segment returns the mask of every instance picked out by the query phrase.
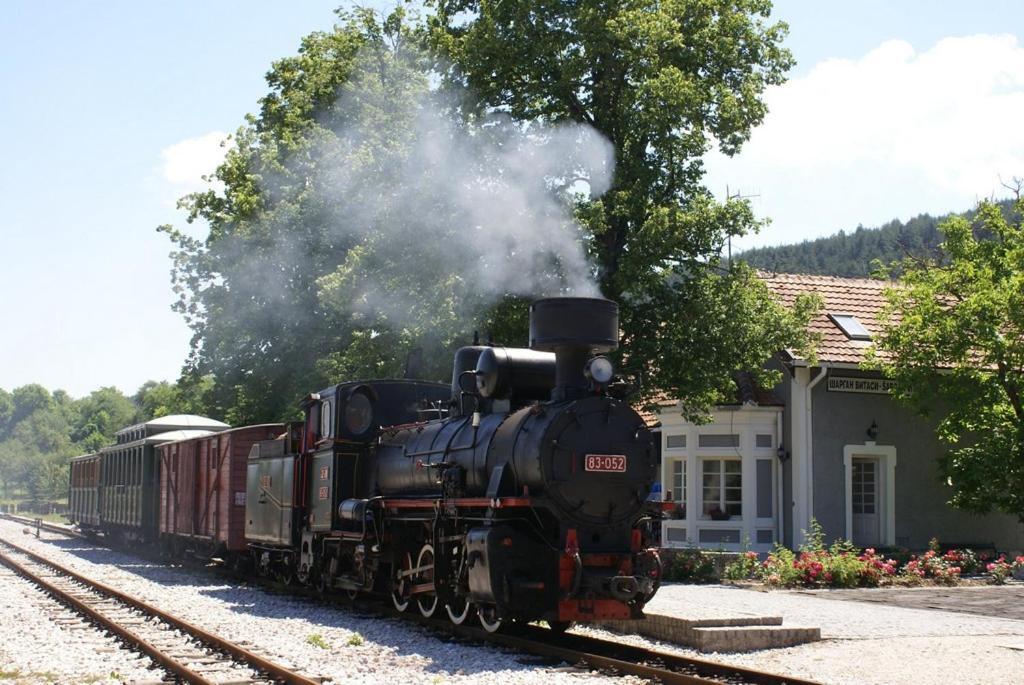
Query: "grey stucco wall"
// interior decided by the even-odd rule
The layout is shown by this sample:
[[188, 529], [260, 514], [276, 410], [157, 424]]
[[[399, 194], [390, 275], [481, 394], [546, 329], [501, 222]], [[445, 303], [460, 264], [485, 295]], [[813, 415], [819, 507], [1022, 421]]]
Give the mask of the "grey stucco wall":
[[[954, 509], [947, 504], [952, 491], [940, 477], [937, 459], [948, 449], [936, 438], [934, 421], [924, 419], [885, 395], [835, 392], [828, 391], [826, 379], [812, 390], [812, 410], [814, 515], [824, 529], [828, 539], [845, 536], [845, 474], [843, 460], [844, 446], [852, 444], [864, 444], [869, 438], [865, 432], [874, 421], [878, 427], [877, 445], [894, 445], [897, 452], [897, 465], [895, 469], [895, 532], [897, 544], [915, 549], [924, 548], [931, 537], [938, 536], [942, 542], [993, 543], [1001, 550], [1016, 551], [1024, 550], [1024, 526], [1013, 517], [997, 514], [980, 516]], [[830, 375], [872, 377], [878, 374], [852, 370], [830, 370]], [[792, 500], [787, 492], [786, 503]]]

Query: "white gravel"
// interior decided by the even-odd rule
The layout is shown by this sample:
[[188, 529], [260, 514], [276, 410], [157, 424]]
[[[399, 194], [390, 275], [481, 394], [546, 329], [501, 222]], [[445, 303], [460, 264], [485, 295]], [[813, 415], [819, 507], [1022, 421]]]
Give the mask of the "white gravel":
[[[1024, 621], [1003, 619], [939, 610], [912, 609], [848, 600], [828, 599], [801, 592], [765, 592], [728, 586], [669, 585], [663, 586], [647, 608], [649, 612], [689, 617], [743, 615], [783, 616], [785, 626], [820, 626], [823, 640], [794, 647], [741, 654], [704, 654], [663, 644], [656, 646], [689, 655], [836, 684], [873, 684], [886, 685], [936, 679], [961, 685], [1000, 683], [1024, 683]], [[637, 644], [653, 644], [644, 638], [632, 636], [619, 638]]]
[[85, 622], [74, 612], [55, 601], [34, 585], [5, 567], [0, 567], [0, 681], [15, 681], [19, 683], [88, 682], [155, 681], [162, 678], [163, 672], [156, 668], [149, 659], [128, 648], [101, 630]]
[[[542, 683], [554, 685], [640, 682], [634, 679], [614, 678], [564, 665], [538, 665], [535, 659], [495, 648], [448, 642], [403, 621], [360, 616], [350, 611], [291, 596], [271, 594], [256, 586], [234, 586], [212, 575], [156, 564], [87, 543], [44, 532], [40, 540], [22, 534], [20, 525], [0, 520], [0, 533], [27, 547], [89, 576], [112, 585], [228, 639], [248, 645], [285, 666], [338, 683], [497, 683]], [[51, 682], [81, 682], [116, 669], [106, 654], [93, 654], [91, 662], [82, 658], [73, 638], [53, 625], [39, 627], [41, 638], [13, 628], [5, 616], [0, 634], [0, 655], [5, 665], [10, 654], [20, 654], [19, 661], [10, 661], [16, 669], [37, 670], [50, 663], [49, 671], [62, 676]], [[31, 612], [30, 603], [18, 597], [3, 579], [6, 612]], [[63, 674], [73, 674], [78, 677], [65, 679]]]
[[[228, 638], [248, 644], [281, 663], [339, 683], [542, 683], [554, 685], [638, 682], [632, 679], [611, 678], [566, 666], [538, 665], [534, 659], [492, 648], [447, 642], [400, 621], [368, 617], [299, 598], [272, 594], [254, 586], [232, 586], [213, 575], [163, 566], [82, 542], [44, 533], [42, 541], [22, 534], [20, 525], [0, 520], [0, 535], [17, 535], [19, 543], [142, 598]], [[901, 608], [872, 603], [831, 599], [800, 592], [762, 592], [726, 586], [701, 586], [666, 584], [648, 607], [651, 612], [689, 616], [782, 615], [786, 626], [820, 626], [824, 640], [796, 647], [743, 654], [704, 654], [631, 636], [613, 636], [617, 640], [832, 683], [900, 683], [936, 677], [959, 684], [1024, 681], [1024, 622], [944, 611]], [[113, 673], [129, 680], [153, 680], [147, 661], [123, 650], [110, 638], [98, 642], [94, 634], [59, 626], [38, 607], [39, 597], [25, 582], [4, 574], [0, 579], [0, 673], [39, 674], [25, 682], [101, 682]]]

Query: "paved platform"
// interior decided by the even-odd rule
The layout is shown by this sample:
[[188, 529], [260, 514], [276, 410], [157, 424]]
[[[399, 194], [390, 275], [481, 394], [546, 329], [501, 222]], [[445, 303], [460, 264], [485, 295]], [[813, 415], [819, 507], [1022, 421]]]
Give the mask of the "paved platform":
[[625, 634], [635, 634], [707, 652], [743, 652], [774, 648], [789, 647], [822, 639], [820, 628], [799, 626], [783, 625], [783, 617], [775, 615], [760, 615], [744, 612], [726, 612], [695, 608], [694, 612], [680, 615], [646, 612], [647, 618], [639, 621], [609, 621], [599, 624], [603, 628]]
[[976, 586], [862, 589], [818, 591], [802, 591], [798, 593], [826, 599], [867, 602], [907, 608], [936, 610], [979, 615], [989, 617], [1024, 621], [1024, 583], [1015, 583], [1003, 586]]

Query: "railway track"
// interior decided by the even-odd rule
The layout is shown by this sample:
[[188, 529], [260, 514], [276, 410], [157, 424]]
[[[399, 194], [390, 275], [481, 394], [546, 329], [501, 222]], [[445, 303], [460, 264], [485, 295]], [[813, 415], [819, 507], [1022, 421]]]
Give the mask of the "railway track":
[[71, 608], [103, 629], [114, 634], [152, 659], [170, 674], [186, 682], [207, 685], [254, 683], [287, 683], [291, 685], [319, 685], [319, 680], [293, 671], [253, 652], [104, 584], [87, 578], [74, 571], [5, 539], [0, 537], [0, 562], [35, 584], [56, 600]]
[[[573, 633], [558, 633], [541, 627], [530, 625], [510, 633], [492, 634], [469, 625], [455, 626], [444, 620], [424, 618], [416, 614], [398, 614], [389, 603], [359, 602], [374, 614], [412, 620], [435, 632], [482, 644], [496, 644], [527, 654], [563, 661], [570, 664], [584, 664], [593, 669], [625, 675], [631, 675], [670, 685], [709, 685], [714, 684], [741, 685], [820, 685], [814, 681], [655, 650]], [[286, 587], [265, 579], [259, 579], [263, 583], [273, 586], [275, 590], [286, 590], [313, 598], [315, 593], [292, 587]], [[43, 522], [42, 529], [75, 537], [82, 537], [73, 530]], [[4, 515], [4, 517], [28, 525], [35, 525], [36, 520]], [[338, 595], [333, 603], [351, 608], [351, 601]]]
[[35, 529], [64, 535], [70, 537], [82, 539], [89, 539], [88, 537], [68, 526], [44, 521], [41, 519], [6, 513], [0, 513], [0, 518], [12, 521]]
[[491, 633], [468, 625], [456, 626], [442, 620], [426, 619], [416, 616], [414, 620], [440, 632], [483, 643], [496, 644], [530, 654], [564, 661], [570, 664], [584, 664], [593, 669], [624, 675], [630, 675], [670, 685], [822, 685], [814, 681], [684, 656], [573, 633], [560, 633], [534, 625], [528, 625], [509, 633]]

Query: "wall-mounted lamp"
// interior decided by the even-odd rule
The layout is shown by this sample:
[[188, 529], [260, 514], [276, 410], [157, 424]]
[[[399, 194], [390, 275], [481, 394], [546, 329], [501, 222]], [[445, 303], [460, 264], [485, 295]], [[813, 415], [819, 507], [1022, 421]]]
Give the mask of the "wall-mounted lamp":
[[866, 431], [867, 436], [869, 437], [871, 441], [876, 441], [878, 434], [878, 427], [877, 423], [873, 420], [871, 425]]
[[776, 453], [777, 457], [781, 463], [785, 461], [790, 457], [789, 453], [785, 450], [784, 446], [780, 443]]

